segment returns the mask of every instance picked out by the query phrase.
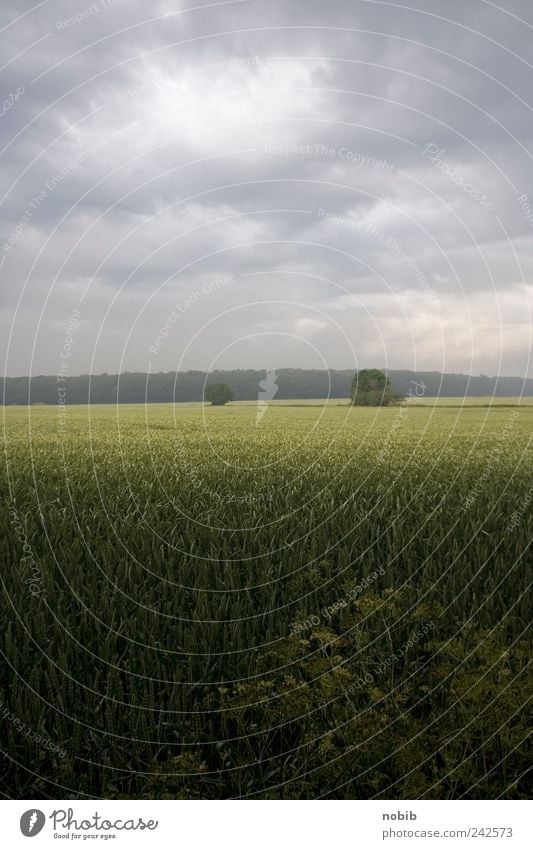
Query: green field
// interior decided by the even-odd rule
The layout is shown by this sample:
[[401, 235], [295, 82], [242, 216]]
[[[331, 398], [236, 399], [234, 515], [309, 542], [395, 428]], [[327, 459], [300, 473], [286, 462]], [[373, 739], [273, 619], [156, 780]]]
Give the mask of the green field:
[[0, 769], [13, 798], [473, 798], [526, 798], [531, 751], [527, 748], [531, 604], [527, 594], [530, 577], [533, 405], [499, 398], [489, 407], [490, 399], [425, 401], [378, 409], [303, 402], [271, 404], [259, 422], [256, 406], [142, 405], [54, 408], [4, 407], [5, 459], [2, 476], [3, 667], [0, 693], [4, 757]]
[[[435, 397], [428, 397], [416, 398], [416, 405], [423, 406], [473, 407], [512, 406], [533, 406], [533, 396], [483, 396], [449, 397], [445, 396]], [[327, 399], [289, 399], [268, 401], [269, 405], [278, 406], [348, 406], [350, 402], [345, 398], [331, 398]], [[257, 402], [252, 400], [233, 402], [232, 406], [257, 406]], [[201, 401], [188, 404], [180, 404], [180, 406], [204, 406]]]

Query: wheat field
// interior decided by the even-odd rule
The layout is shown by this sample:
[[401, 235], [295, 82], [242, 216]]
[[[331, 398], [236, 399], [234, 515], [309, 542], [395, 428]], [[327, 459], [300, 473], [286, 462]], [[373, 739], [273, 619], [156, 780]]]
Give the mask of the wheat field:
[[378, 409], [314, 404], [208, 407], [188, 405], [5, 408], [2, 498], [3, 667], [0, 697], [5, 756], [0, 769], [13, 797], [36, 798], [521, 798], [526, 796], [528, 749], [530, 578], [532, 432], [533, 407], [509, 399], [501, 406], [423, 401]]

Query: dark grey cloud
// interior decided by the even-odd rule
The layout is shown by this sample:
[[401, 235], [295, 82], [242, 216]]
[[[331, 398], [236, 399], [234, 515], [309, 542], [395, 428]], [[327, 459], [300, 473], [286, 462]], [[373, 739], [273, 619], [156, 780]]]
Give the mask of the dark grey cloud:
[[[0, 257], [2, 354], [8, 374], [56, 372], [69, 315], [77, 308], [82, 314], [68, 365], [72, 374], [86, 371], [257, 366], [344, 366], [372, 364], [479, 372], [530, 373], [533, 214], [531, 5], [527, 0], [497, 5], [484, 1], [440, 3], [277, 1], [141, 3], [137, 0], [25, 3], [6, 0], [0, 14], [2, 54], [2, 114], [0, 118]], [[179, 316], [156, 355], [150, 349], [172, 312]]]

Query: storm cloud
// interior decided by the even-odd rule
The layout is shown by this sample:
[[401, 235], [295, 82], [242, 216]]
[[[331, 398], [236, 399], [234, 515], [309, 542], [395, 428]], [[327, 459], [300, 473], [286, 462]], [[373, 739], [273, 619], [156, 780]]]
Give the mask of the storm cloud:
[[372, 0], [340, 0], [329, 4], [312, 0], [231, 0], [211, 3], [102, 0], [93, 3], [4, 1], [0, 15], [2, 102], [0, 110], [0, 272], [2, 353], [7, 375], [57, 373], [68, 336], [68, 373], [227, 368], [342, 368], [374, 366], [530, 376], [531, 302], [533, 271], [532, 65], [533, 9], [529, 0], [401, 3]]

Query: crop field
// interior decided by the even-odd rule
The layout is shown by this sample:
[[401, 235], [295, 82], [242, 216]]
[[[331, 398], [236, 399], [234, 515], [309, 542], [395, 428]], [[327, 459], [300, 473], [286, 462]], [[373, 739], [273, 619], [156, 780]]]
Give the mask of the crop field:
[[329, 404], [207, 407], [192, 405], [5, 408], [2, 480], [2, 669], [1, 682], [2, 779], [14, 798], [338, 798], [526, 798], [528, 783], [531, 680], [530, 602], [533, 406], [508, 400], [504, 406], [434, 405], [427, 400], [388, 408], [358, 408]]

